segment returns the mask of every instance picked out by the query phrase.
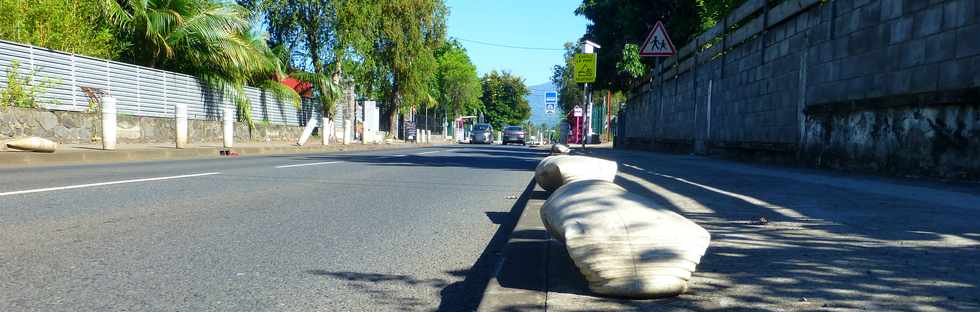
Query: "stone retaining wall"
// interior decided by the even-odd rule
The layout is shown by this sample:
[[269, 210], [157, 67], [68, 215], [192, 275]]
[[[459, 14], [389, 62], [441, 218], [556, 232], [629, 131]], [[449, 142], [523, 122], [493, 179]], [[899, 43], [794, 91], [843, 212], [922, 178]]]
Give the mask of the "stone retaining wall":
[[[8, 108], [0, 111], [0, 141], [35, 136], [52, 140], [61, 144], [87, 144], [101, 142], [101, 116], [94, 113], [59, 111], [51, 111], [39, 109]], [[122, 144], [131, 143], [175, 143], [175, 122], [173, 118], [139, 117], [119, 114], [117, 124], [118, 142]], [[236, 123], [235, 136], [236, 142], [283, 142], [293, 143], [301, 135], [303, 128], [297, 126], [269, 125], [260, 121], [255, 123], [255, 129], [250, 131], [245, 123]], [[222, 143], [222, 122], [218, 120], [189, 120], [188, 131], [190, 143]]]
[[[915, 1], [889, 0], [783, 0], [779, 1], [747, 0], [726, 19], [722, 27], [707, 32], [656, 68], [655, 80], [632, 90], [630, 100], [619, 115], [618, 147], [647, 149], [785, 159], [821, 167], [852, 169], [899, 175], [914, 175], [980, 180], [980, 111], [980, 3], [976, 0]], [[681, 59], [685, 49], [690, 57]], [[705, 39], [720, 38], [721, 43]]]

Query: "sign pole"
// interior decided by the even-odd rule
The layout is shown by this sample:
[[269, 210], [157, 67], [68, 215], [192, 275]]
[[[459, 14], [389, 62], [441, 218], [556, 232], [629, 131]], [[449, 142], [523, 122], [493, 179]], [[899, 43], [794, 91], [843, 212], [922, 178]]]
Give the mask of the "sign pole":
[[[584, 117], [579, 117], [577, 122], [581, 125], [578, 127], [579, 131], [579, 139], [583, 149], [583, 152], [586, 147], [585, 138], [586, 129], [585, 128]], [[589, 83], [584, 83], [583, 105], [588, 108], [588, 97]]]

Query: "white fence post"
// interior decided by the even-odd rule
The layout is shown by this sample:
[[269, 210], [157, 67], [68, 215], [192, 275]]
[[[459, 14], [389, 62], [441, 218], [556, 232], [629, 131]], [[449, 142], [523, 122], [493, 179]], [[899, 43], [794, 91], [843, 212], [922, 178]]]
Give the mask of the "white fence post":
[[330, 119], [326, 117], [322, 117], [322, 125], [323, 125], [321, 129], [322, 145], [326, 146], [330, 144], [330, 138], [334, 131], [334, 126]]
[[313, 130], [317, 126], [317, 122], [315, 117], [311, 116], [304, 129], [297, 143], [297, 145], [301, 146], [305, 145], [308, 140], [312, 134]]
[[188, 109], [187, 104], [181, 103], [177, 103], [175, 108], [176, 130], [176, 149], [182, 149], [186, 147], [188, 132]]
[[113, 97], [109, 96], [102, 99], [102, 121], [103, 143], [103, 150], [112, 150], [116, 149], [117, 129], [116, 130], [117, 122], [117, 100]]
[[229, 148], [233, 147], [234, 137], [234, 118], [235, 112], [232, 107], [227, 107], [224, 109], [223, 122], [223, 131], [224, 147]]

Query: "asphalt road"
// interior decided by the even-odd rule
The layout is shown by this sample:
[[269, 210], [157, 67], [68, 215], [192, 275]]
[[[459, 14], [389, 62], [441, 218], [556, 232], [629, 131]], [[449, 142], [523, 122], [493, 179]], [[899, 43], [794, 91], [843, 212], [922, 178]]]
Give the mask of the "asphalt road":
[[512, 211], [531, 181], [533, 168], [544, 152], [524, 147], [478, 146], [443, 146], [344, 154], [296, 155], [0, 170], [0, 311], [301, 311], [468, 310], [476, 307], [493, 266], [494, 245], [504, 237], [515, 216]]

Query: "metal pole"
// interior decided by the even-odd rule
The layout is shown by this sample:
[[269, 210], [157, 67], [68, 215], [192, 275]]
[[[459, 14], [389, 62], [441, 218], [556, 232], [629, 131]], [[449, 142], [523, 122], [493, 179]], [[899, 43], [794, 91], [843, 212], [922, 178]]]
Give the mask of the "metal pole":
[[[583, 117], [578, 117], [577, 119], [579, 125], [578, 128], [580, 142], [582, 146], [583, 150], [584, 150], [586, 146], [585, 141], [585, 129], [583, 129], [585, 125], [584, 122], [584, 118], [585, 112], [582, 113]], [[589, 101], [589, 87], [588, 83], [584, 84], [583, 104], [586, 108]], [[585, 108], [583, 106], [584, 111]]]

